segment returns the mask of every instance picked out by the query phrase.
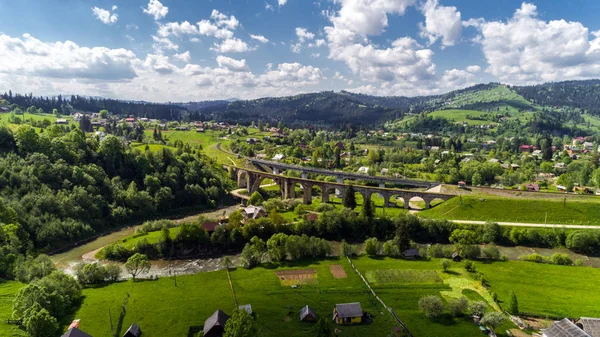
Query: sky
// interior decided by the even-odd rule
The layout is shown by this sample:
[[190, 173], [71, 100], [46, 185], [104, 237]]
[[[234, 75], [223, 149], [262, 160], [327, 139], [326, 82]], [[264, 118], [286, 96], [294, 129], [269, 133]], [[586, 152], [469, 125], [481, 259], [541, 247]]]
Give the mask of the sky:
[[442, 93], [479, 83], [496, 82], [517, 85], [600, 77], [600, 23], [594, 15], [600, 11], [600, 0], [579, 0], [576, 5], [556, 0], [529, 2], [506, 0], [485, 1], [477, 0], [43, 0], [0, 0], [0, 92], [9, 91], [39, 95], [74, 94], [159, 102], [178, 102], [236, 98], [249, 99], [330, 90], [345, 90], [375, 95], [415, 96]]

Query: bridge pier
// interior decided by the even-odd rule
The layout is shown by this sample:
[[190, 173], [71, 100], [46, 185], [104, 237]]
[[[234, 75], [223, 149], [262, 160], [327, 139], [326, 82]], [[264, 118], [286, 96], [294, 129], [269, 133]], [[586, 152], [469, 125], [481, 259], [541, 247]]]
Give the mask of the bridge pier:
[[322, 193], [322, 202], [325, 203], [329, 203], [330, 199], [329, 192], [328, 188], [322, 185], [320, 186]]
[[278, 167], [274, 167], [273, 169], [273, 173], [276, 174], [280, 174], [279, 169]]
[[303, 194], [303, 203], [306, 205], [310, 205], [312, 202], [312, 186], [307, 184], [304, 185]]
[[[385, 183], [379, 183], [379, 188], [385, 188]], [[378, 195], [381, 199], [382, 198], [384, 197], [382, 193], [378, 193]]]
[[[335, 178], [337, 179], [336, 180], [338, 184], [343, 184], [343, 178], [339, 176]], [[336, 197], [340, 197], [341, 193], [341, 190], [337, 188], [336, 187], [335, 192]]]
[[304, 179], [308, 179], [308, 173], [307, 173], [304, 171], [302, 171], [301, 174], [301, 178]]

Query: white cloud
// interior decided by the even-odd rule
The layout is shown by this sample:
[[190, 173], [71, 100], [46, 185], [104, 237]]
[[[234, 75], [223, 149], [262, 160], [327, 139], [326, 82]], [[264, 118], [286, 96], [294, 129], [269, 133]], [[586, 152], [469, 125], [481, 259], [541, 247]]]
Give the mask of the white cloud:
[[233, 38], [234, 34], [231, 30], [235, 30], [239, 25], [239, 21], [233, 15], [229, 17], [217, 10], [213, 10], [210, 19], [203, 19], [196, 24], [192, 24], [187, 21], [181, 22], [170, 22], [163, 24], [159, 24], [157, 35], [164, 37], [175, 36], [180, 37], [184, 35], [200, 35], [214, 37], [221, 39], [229, 39]]
[[295, 30], [297, 36], [300, 42], [305, 42], [306, 40], [310, 40], [314, 39], [315, 35], [315, 34], [308, 31], [305, 28], [301, 27], [297, 27]]
[[127, 34], [126, 33], [125, 38], [126, 38], [131, 42], [136, 41], [134, 40], [136, 39], [131, 36]]
[[467, 71], [471, 73], [476, 73], [481, 71], [481, 67], [478, 65], [471, 65], [466, 68], [466, 72]]
[[237, 38], [224, 39], [220, 44], [216, 43], [211, 48], [211, 50], [222, 53], [246, 52], [252, 50], [247, 44], [247, 43]]
[[127, 30], [137, 30], [139, 29], [138, 25], [134, 24], [127, 24], [126, 27]]
[[178, 53], [172, 56], [175, 58], [186, 63], [190, 63], [191, 61], [191, 56], [190, 51], [187, 51], [183, 53]]
[[179, 46], [172, 42], [170, 39], [162, 37], [152, 36], [154, 42], [153, 47], [157, 50], [167, 49], [176, 50], [180, 47]]
[[166, 75], [171, 74], [178, 70], [178, 68], [170, 63], [168, 57], [164, 55], [160, 54], [148, 54], [143, 64], [146, 68], [151, 70], [160, 75]]
[[305, 66], [299, 63], [284, 63], [278, 65], [277, 70], [271, 70], [259, 77], [261, 85], [272, 86], [278, 86], [284, 83], [287, 85], [296, 87], [319, 83], [322, 78], [321, 69], [310, 66]]
[[267, 2], [265, 2], [265, 9], [267, 10], [274, 11], [274, 9], [272, 5]]
[[232, 15], [229, 17], [215, 9], [214, 8], [211, 14], [211, 18], [215, 20], [216, 24], [220, 27], [224, 26], [230, 29], [234, 30], [238, 27], [239, 23], [239, 21]]
[[[110, 11], [100, 8], [96, 7], [92, 7], [92, 11], [95, 17], [103, 23], [106, 24], [112, 24], [117, 22], [118, 20], [118, 15], [115, 13], [111, 13]], [[113, 11], [116, 10], [116, 6], [113, 6]]]
[[164, 6], [159, 0], [150, 0], [147, 6], [147, 8], [143, 9], [143, 12], [154, 17], [155, 22], [156, 21], [165, 17], [168, 13], [168, 7]]
[[377, 46], [368, 40], [369, 35], [380, 35], [387, 26], [387, 14], [403, 14], [407, 7], [415, 3], [411, 0], [341, 0], [342, 6], [339, 11], [328, 17], [334, 26], [325, 27], [325, 31], [329, 48], [329, 58], [335, 60], [344, 62], [354, 73], [359, 75], [362, 80], [370, 82], [388, 82], [385, 86], [393, 86], [395, 82], [401, 82], [409, 88], [431, 81], [435, 74], [436, 67], [433, 61], [433, 51], [423, 47], [410, 37], [400, 37], [393, 41], [390, 46], [383, 48]]
[[286, 4], [288, 0], [278, 0], [278, 4], [280, 7], [286, 5]]
[[49, 43], [45, 43], [25, 33], [22, 38], [13, 38], [1, 33], [0, 38], [0, 73], [17, 74], [29, 76], [37, 76], [49, 78], [67, 78], [90, 79], [118, 81], [137, 77], [134, 67], [136, 58], [134, 53], [125, 49], [110, 49], [103, 47], [88, 48], [79, 46], [72, 41]]
[[220, 55], [216, 58], [217, 64], [218, 62], [219, 67], [226, 68], [230, 70], [235, 72], [239, 72], [248, 71], [249, 69], [248, 67], [245, 59], [239, 60], [238, 60]]
[[600, 76], [600, 37], [598, 32], [591, 32], [579, 22], [568, 22], [564, 20], [558, 20], [546, 21], [539, 19], [536, 6], [528, 3], [523, 3], [520, 8], [516, 10], [512, 18], [505, 21], [492, 21], [488, 22], [482, 19], [466, 21], [462, 24], [476, 27], [481, 32], [475, 41], [481, 44], [484, 55], [490, 66], [485, 70], [494, 75], [501, 81], [513, 84], [530, 84], [549, 81], [590, 78]]
[[118, 9], [118, 6], [114, 5], [112, 7], [112, 11], [114, 11]]
[[270, 41], [267, 38], [261, 35], [256, 35], [250, 34], [250, 37], [253, 39], [258, 41], [262, 43], [267, 43]]
[[461, 22], [461, 13], [453, 6], [439, 6], [438, 0], [427, 0], [421, 9], [425, 17], [425, 24], [420, 23], [420, 35], [425, 38], [428, 38], [430, 44], [434, 43], [441, 38], [442, 42], [442, 46], [452, 46], [460, 39], [462, 25]]

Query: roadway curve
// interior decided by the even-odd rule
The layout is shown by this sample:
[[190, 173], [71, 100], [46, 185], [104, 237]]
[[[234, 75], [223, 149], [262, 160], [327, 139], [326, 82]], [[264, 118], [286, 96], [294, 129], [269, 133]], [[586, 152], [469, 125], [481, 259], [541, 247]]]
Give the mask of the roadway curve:
[[[501, 226], [520, 227], [530, 227], [553, 228], [581, 229], [600, 229], [600, 226], [596, 225], [576, 225], [554, 224], [548, 224], [528, 223], [506, 222], [494, 222]], [[461, 224], [482, 225], [486, 224], [486, 221], [459, 220], [447, 220], [452, 222]]]

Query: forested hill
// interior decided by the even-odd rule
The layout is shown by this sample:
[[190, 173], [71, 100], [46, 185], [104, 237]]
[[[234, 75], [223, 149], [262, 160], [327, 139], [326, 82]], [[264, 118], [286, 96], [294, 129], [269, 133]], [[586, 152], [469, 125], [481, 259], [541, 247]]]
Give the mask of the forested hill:
[[536, 104], [561, 107], [574, 107], [583, 109], [589, 113], [596, 116], [600, 115], [600, 80], [587, 80], [585, 81], [576, 81], [554, 82], [540, 85], [526, 86], [518, 86], [512, 87], [516, 92], [528, 100]]

